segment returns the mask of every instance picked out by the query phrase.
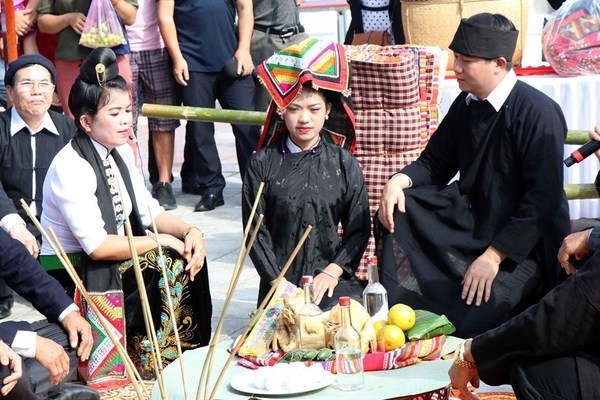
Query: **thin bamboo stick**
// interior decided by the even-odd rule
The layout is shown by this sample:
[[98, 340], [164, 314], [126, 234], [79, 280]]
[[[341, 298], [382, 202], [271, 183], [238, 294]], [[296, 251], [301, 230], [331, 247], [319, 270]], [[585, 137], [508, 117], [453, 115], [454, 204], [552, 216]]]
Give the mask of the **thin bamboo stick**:
[[160, 242], [154, 216], [150, 207], [148, 207], [153, 229], [155, 235], [155, 239], [157, 243], [161, 269], [163, 278], [165, 291], [168, 303], [168, 307], [175, 336], [177, 348], [184, 391], [184, 396], [185, 400], [188, 399], [186, 379], [185, 376], [185, 370], [182, 355], [181, 343], [176, 320], [175, 318], [175, 314], [169, 286], [169, 283], [162, 246]]
[[216, 383], [211, 393], [209, 400], [213, 400], [220, 383], [232, 359], [236, 356], [250, 329], [256, 322], [275, 291], [283, 279], [283, 278], [312, 229], [312, 225], [308, 225], [308, 226], [296, 247], [267, 294], [261, 303], [252, 319], [241, 335], [234, 348], [231, 352], [224, 366], [219, 375]]
[[[52, 239], [41, 225], [38, 219], [31, 211], [29, 207], [23, 199], [20, 199], [22, 206], [34, 224], [48, 243], [78, 289], [89, 305], [92, 310], [97, 316], [103, 328], [116, 348], [118, 353], [122, 357], [126, 369], [129, 375], [137, 395], [141, 398], [143, 397], [138, 380], [142, 381], [129, 356], [117, 337], [115, 336], [94, 302], [93, 302], [86, 289], [70, 261], [52, 228], [50, 226], [50, 231], [55, 239]], [[145, 395], [149, 398], [151, 398], [144, 385], [141, 385]]]
[[154, 324], [145, 287], [137, 252], [134, 241], [128, 217], [125, 221], [125, 230], [130, 248], [134, 271], [144, 318], [147, 333], [155, 363], [155, 368], [157, 371], [157, 379], [162, 399], [168, 399], [164, 382], [162, 359], [160, 353], [160, 348], [156, 337], [156, 333], [154, 329]]
[[[214, 353], [219, 340], [219, 336], [224, 321], [225, 311], [229, 305], [235, 288], [239, 280], [245, 262], [253, 245], [261, 226], [264, 215], [260, 214], [256, 225], [243, 257], [239, 264], [235, 267], [232, 279], [232, 290], [227, 295], [224, 305], [223, 312], [220, 319], [208, 352], [207, 354], [208, 362], [207, 372], [204, 391], [205, 395], [205, 400], [208, 393], [209, 382], [210, 378], [210, 371], [212, 367], [212, 362], [214, 357]], [[200, 386], [199, 385], [196, 399], [199, 400]], [[203, 367], [203, 373], [207, 362], [205, 359], [205, 364]], [[202, 380], [202, 375], [201, 377], [200, 383]]]
[[[199, 394], [201, 389], [202, 383], [206, 375], [205, 393], [205, 397], [208, 391], [208, 386], [214, 353], [222, 327], [231, 297], [237, 285], [237, 280], [235, 277], [240, 274], [243, 263], [242, 259], [244, 254], [243, 249], [247, 248], [246, 243], [249, 232], [264, 188], [264, 182], [260, 182], [259, 186], [257, 190], [251, 211], [243, 233], [242, 243], [239, 249], [238, 253], [232, 274], [232, 278], [226, 296], [226, 300], [223, 307], [220, 318], [204, 362], [198, 386], [196, 399], [199, 400]], [[262, 215], [257, 225], [259, 228], [262, 222]]]

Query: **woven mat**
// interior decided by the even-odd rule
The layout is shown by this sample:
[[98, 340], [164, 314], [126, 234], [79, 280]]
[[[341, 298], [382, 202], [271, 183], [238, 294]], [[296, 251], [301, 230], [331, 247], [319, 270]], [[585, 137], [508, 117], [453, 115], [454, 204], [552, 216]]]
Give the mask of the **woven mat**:
[[[121, 388], [102, 390], [99, 391], [101, 400], [136, 400], [139, 398], [136, 393], [132, 384], [130, 384]], [[152, 394], [152, 390], [154, 385], [154, 381], [143, 381], [143, 384], [150, 395]]]
[[[481, 400], [516, 400], [516, 396], [511, 392], [487, 392], [479, 393], [475, 392], [475, 395]], [[456, 397], [451, 394], [448, 400], [458, 400], [458, 397]]]

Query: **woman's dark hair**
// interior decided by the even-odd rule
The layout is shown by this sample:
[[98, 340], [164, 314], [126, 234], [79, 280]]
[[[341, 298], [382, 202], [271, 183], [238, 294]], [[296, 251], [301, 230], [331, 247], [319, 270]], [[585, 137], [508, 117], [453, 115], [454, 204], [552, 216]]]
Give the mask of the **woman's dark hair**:
[[108, 103], [111, 90], [117, 90], [128, 91], [129, 87], [124, 78], [118, 74], [118, 67], [116, 55], [111, 49], [102, 47], [94, 49], [83, 61], [80, 68], [80, 74], [76, 79], [70, 92], [68, 101], [71, 112], [74, 116], [76, 125], [80, 130], [83, 130], [79, 119], [83, 114], [94, 116], [97, 114], [98, 110]]

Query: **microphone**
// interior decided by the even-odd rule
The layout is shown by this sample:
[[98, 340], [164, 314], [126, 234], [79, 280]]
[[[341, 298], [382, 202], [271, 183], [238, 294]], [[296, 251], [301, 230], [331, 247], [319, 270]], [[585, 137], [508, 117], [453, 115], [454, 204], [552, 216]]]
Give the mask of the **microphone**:
[[600, 149], [600, 141], [590, 140], [578, 149], [571, 153], [569, 157], [564, 160], [564, 164], [568, 167], [572, 166], [573, 164], [578, 163], [582, 161], [590, 155], [596, 151]]

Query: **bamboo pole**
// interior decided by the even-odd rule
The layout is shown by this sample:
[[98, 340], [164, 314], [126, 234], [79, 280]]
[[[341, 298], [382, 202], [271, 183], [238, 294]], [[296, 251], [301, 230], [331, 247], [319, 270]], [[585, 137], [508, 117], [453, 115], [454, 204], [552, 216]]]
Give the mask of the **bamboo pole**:
[[283, 278], [312, 229], [312, 225], [308, 225], [308, 226], [297, 245], [272, 286], [262, 302], [261, 303], [252, 319], [240, 336], [240, 340], [237, 341], [218, 377], [217, 381], [211, 393], [209, 400], [213, 400], [217, 390], [228, 367], [232, 359], [236, 356], [250, 329], [257, 321], [268, 302], [283, 279]]
[[[198, 386], [196, 399], [198, 399], [202, 383], [206, 374], [205, 395], [208, 391], [208, 384], [210, 377], [210, 372], [215, 350], [229, 304], [232, 295], [237, 285], [238, 280], [241, 273], [241, 269], [246, 259], [254, 240], [246, 247], [246, 244], [250, 228], [254, 218], [264, 187], [264, 182], [260, 182], [259, 186], [257, 190], [251, 211], [243, 233], [242, 243], [239, 249], [227, 294], [220, 318], [204, 362]], [[263, 217], [262, 213], [257, 224], [258, 229], [261, 225]], [[247, 248], [245, 257], [242, 249]], [[256, 234], [252, 236], [255, 238]]]
[[224, 311], [223, 311], [216, 330], [207, 355], [208, 363], [205, 361], [197, 392], [196, 400], [199, 400], [200, 388], [205, 368], [207, 364], [206, 373], [206, 378], [204, 392], [205, 394], [204, 399], [208, 394], [208, 390], [210, 378], [210, 373], [215, 350], [219, 340], [219, 336], [224, 320], [225, 310], [229, 305], [235, 289], [240, 278], [243, 266], [250, 252], [262, 223], [264, 215], [260, 214], [249, 243], [244, 254], [244, 256], [234, 270], [233, 277], [230, 287], [231, 287], [231, 291], [227, 295], [224, 305]]
[[569, 130], [567, 133], [567, 138], [566, 136], [565, 144], [577, 145], [584, 144], [590, 140], [589, 137], [589, 131], [581, 130]]
[[4, 27], [5, 31], [5, 52], [7, 56], [7, 63], [14, 61], [18, 58], [18, 39], [16, 31], [15, 19], [14, 0], [4, 0], [4, 6], [5, 20], [6, 26]]
[[583, 199], [594, 199], [599, 197], [599, 194], [594, 184], [565, 184], [564, 189], [568, 200]]
[[145, 103], [142, 107], [141, 115], [150, 117], [185, 120], [190, 120], [214, 122], [222, 122], [236, 124], [259, 125], [263, 125], [266, 119], [267, 112], [207, 108], [184, 106], [174, 106], [151, 104]]
[[165, 260], [164, 258], [162, 246], [160, 242], [154, 216], [150, 207], [149, 208], [149, 213], [152, 223], [152, 227], [155, 234], [155, 239], [157, 243], [159, 256], [159, 264], [161, 268], [164, 284], [165, 293], [167, 298], [168, 307], [175, 336], [178, 355], [180, 362], [180, 368], [184, 390], [184, 396], [185, 400], [188, 399], [184, 364], [182, 356], [182, 351], [180, 338], [176, 320], [175, 317], [175, 313], [171, 296], [168, 277], [166, 270]]
[[156, 337], [156, 333], [154, 329], [154, 324], [150, 307], [142, 274], [130, 224], [128, 217], [125, 220], [125, 229], [131, 253], [134, 272], [139, 294], [144, 320], [149, 341], [150, 341], [151, 352], [154, 358], [155, 368], [157, 375], [157, 379], [162, 398], [167, 399], [168, 397], [164, 383], [162, 359], [160, 353], [160, 348]]
[[[67, 256], [65, 251], [53, 230], [50, 228], [53, 238], [50, 237], [37, 218], [31, 211], [29, 207], [23, 199], [20, 199], [21, 204], [24, 209], [31, 220], [48, 243], [61, 263], [92, 310], [97, 316], [103, 328], [116, 348], [118, 353], [123, 359], [126, 370], [129, 375], [137, 395], [141, 398], [143, 397], [138, 380], [142, 381], [128, 354], [119, 340], [112, 331], [105, 319], [89, 295], [84, 285]], [[149, 398], [151, 398], [144, 385], [141, 385], [145, 395]]]

